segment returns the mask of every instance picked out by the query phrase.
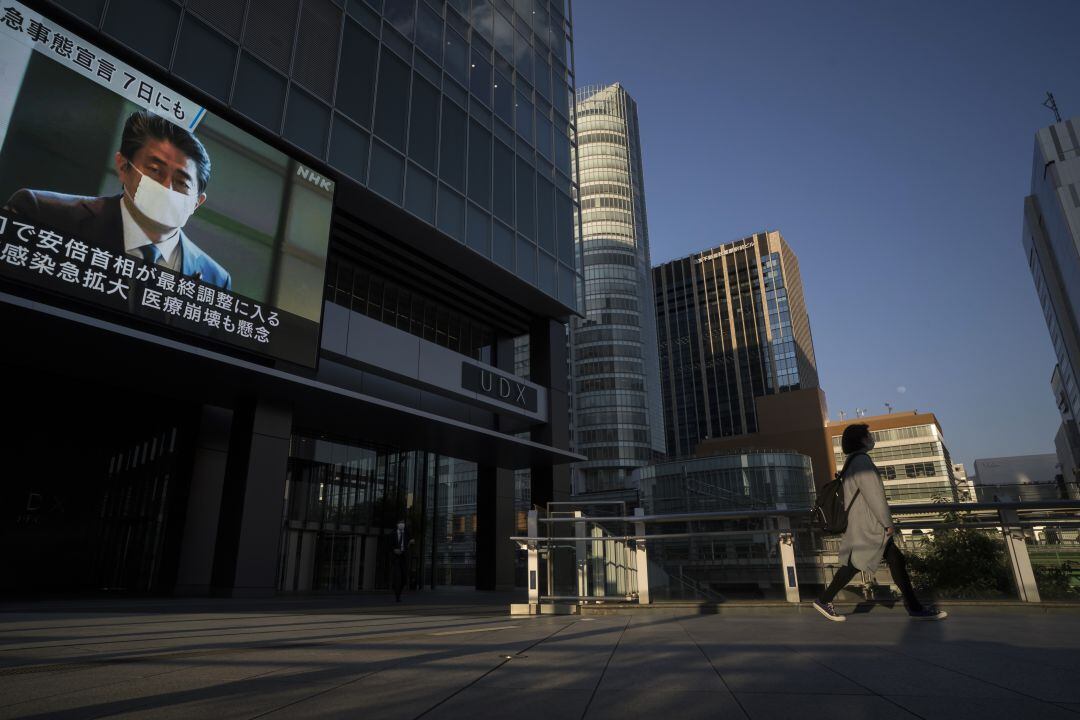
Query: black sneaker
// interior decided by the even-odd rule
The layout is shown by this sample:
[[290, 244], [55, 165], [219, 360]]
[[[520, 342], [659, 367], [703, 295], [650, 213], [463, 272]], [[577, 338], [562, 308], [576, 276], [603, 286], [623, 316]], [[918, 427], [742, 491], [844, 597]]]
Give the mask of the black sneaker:
[[916, 619], [931, 620], [935, 621], [942, 620], [948, 617], [948, 613], [933, 606], [928, 606], [916, 611], [908, 610], [909, 616]]
[[835, 622], [842, 622], [846, 621], [846, 617], [838, 613], [835, 609], [832, 603], [823, 603], [819, 601], [814, 601], [813, 606], [818, 612], [828, 619]]

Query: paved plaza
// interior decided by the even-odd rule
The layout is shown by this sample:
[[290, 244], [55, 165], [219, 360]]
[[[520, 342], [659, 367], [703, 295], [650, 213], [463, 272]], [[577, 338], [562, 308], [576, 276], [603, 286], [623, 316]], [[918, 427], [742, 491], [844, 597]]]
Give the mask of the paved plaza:
[[892, 718], [1080, 718], [1080, 612], [954, 607], [948, 622], [912, 622], [899, 610], [880, 607], [855, 614], [844, 624], [829, 623], [805, 607], [728, 611], [707, 615], [662, 610], [624, 615], [511, 617], [505, 611], [510, 597], [470, 594], [414, 594], [401, 606], [377, 597], [250, 601], [167, 600], [63, 602], [0, 606], [0, 717], [9, 718], [503, 718], [654, 718], [664, 720], [707, 718], [887, 719]]

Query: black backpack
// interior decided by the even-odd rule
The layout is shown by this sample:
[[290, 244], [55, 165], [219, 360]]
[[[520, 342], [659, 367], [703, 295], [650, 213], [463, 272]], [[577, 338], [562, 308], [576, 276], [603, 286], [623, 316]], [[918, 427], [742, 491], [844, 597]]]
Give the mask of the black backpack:
[[845, 508], [843, 481], [848, 467], [855, 456], [862, 453], [854, 453], [847, 458], [843, 467], [835, 476], [833, 480], [827, 483], [818, 491], [815, 505], [812, 511], [813, 522], [825, 535], [840, 535], [846, 531], [848, 519], [848, 513], [859, 493], [858, 488], [850, 503]]

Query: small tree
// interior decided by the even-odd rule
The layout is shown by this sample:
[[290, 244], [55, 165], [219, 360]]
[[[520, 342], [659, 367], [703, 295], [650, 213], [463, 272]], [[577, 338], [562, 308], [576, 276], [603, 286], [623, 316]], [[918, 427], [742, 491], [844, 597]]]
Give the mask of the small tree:
[[913, 584], [918, 590], [955, 598], [973, 598], [1011, 594], [1011, 581], [1005, 558], [1005, 546], [1002, 540], [987, 533], [972, 529], [956, 528], [936, 532], [932, 540], [926, 542], [926, 552], [920, 556], [912, 555], [909, 559], [909, 568]]

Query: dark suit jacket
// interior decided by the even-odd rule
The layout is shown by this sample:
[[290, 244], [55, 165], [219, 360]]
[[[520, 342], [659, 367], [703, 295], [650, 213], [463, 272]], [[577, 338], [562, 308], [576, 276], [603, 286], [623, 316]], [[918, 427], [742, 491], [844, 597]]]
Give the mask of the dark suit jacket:
[[[118, 255], [125, 254], [122, 218], [120, 204], [122, 196], [102, 197], [76, 196], [37, 190], [21, 189], [12, 195], [4, 207], [12, 218], [39, 227], [43, 227]], [[231, 276], [221, 265], [203, 251], [181, 230], [180, 247], [182, 255], [182, 274], [199, 278], [204, 283], [231, 290]]]
[[396, 525], [390, 532], [389, 544], [392, 554], [396, 556], [408, 556], [411, 539], [411, 536], [407, 528], [403, 531], [403, 547], [399, 548], [398, 541], [397, 530]]

